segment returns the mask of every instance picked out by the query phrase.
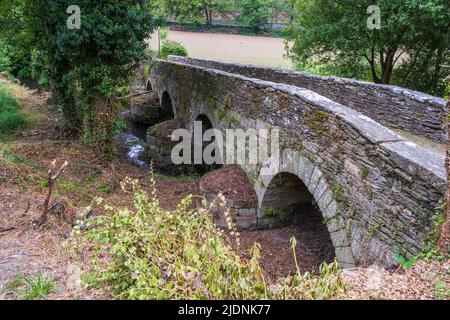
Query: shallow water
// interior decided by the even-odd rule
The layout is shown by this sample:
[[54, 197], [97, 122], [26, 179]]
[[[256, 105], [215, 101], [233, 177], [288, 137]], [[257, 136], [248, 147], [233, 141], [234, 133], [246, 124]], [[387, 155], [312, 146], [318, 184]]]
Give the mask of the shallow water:
[[131, 133], [127, 132], [122, 132], [124, 133], [119, 134], [118, 139], [119, 148], [124, 159], [136, 165], [145, 169], [149, 171], [150, 167], [149, 161], [147, 155], [147, 149], [146, 142], [141, 140], [136, 136]]

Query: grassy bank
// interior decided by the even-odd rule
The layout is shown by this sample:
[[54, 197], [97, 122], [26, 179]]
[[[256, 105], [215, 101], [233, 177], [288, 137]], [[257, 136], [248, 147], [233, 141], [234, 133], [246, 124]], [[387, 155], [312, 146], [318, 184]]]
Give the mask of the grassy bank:
[[7, 135], [12, 133], [20, 129], [25, 127], [29, 122], [27, 118], [21, 111], [21, 106], [12, 95], [10, 91], [4, 84], [0, 83], [0, 139], [4, 139]]

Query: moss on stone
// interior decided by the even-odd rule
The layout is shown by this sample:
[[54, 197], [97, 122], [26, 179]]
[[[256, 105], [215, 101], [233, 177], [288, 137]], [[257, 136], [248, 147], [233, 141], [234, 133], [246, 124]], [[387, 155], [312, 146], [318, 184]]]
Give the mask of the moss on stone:
[[310, 110], [305, 112], [304, 119], [304, 123], [309, 127], [315, 131], [322, 134], [330, 132], [329, 131], [329, 126], [328, 128], [327, 124], [329, 121], [330, 115], [327, 113], [323, 111], [319, 110]]
[[280, 97], [279, 101], [279, 105], [280, 109], [286, 109], [290, 107], [292, 100], [290, 98], [283, 95], [283, 96]]

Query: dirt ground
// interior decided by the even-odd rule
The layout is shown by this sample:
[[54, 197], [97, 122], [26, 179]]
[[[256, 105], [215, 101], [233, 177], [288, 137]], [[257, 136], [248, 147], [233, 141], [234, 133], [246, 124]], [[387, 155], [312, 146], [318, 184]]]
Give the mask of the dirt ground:
[[323, 233], [318, 233], [311, 227], [316, 225], [314, 219], [309, 219], [304, 224], [297, 226], [291, 226], [282, 228], [267, 230], [245, 231], [240, 233], [241, 247], [240, 255], [250, 259], [249, 251], [255, 243], [259, 243], [262, 249], [261, 254], [261, 265], [271, 278], [283, 277], [293, 275], [297, 272], [292, 248], [290, 240], [294, 236], [297, 241], [296, 255], [301, 272], [309, 272], [314, 274], [318, 274], [320, 265], [324, 262], [331, 263], [334, 259], [334, 251], [330, 239], [323, 239]]
[[[57, 289], [46, 298], [51, 299], [103, 299], [112, 297], [100, 291], [86, 288], [71, 291], [66, 288], [73, 260], [67, 240], [71, 230], [71, 223], [51, 220], [47, 229], [36, 228], [34, 223], [40, 216], [46, 191], [47, 170], [54, 158], [60, 166], [66, 159], [69, 163], [68, 169], [59, 180], [53, 198], [55, 202], [66, 203], [71, 213], [91, 206], [97, 216], [105, 213], [103, 208], [94, 204], [94, 199], [99, 196], [118, 207], [129, 207], [131, 203], [130, 195], [122, 192], [118, 183], [126, 177], [137, 178], [144, 189], [151, 190], [150, 174], [144, 170], [118, 158], [107, 166], [79, 141], [69, 140], [59, 137], [57, 128], [58, 121], [55, 110], [47, 104], [48, 95], [26, 89], [16, 84], [7, 83], [24, 107], [24, 112], [35, 120], [31, 127], [0, 143], [0, 299], [17, 299], [14, 293], [5, 289], [5, 285], [20, 274], [35, 274], [40, 271], [44, 276], [53, 278]], [[430, 262], [421, 261], [409, 271], [376, 271], [375, 275], [366, 269], [357, 269], [343, 273], [348, 285], [348, 299], [449, 299], [445, 294], [450, 287], [450, 261]], [[331, 258], [323, 254], [326, 250], [317, 245], [312, 251], [310, 243], [321, 242], [306, 223], [301, 227], [289, 227], [273, 230], [245, 232], [241, 233], [241, 254], [244, 258], [255, 241], [262, 245], [262, 266], [270, 276], [290, 275], [296, 271], [289, 239], [295, 235], [299, 243], [297, 255], [301, 268], [305, 270]], [[161, 205], [166, 209], [171, 209], [187, 195], [196, 193], [198, 189], [198, 179], [178, 179], [157, 175], [157, 189]], [[374, 277], [375, 281], [375, 290], [371, 281]]]
[[[292, 68], [292, 64], [290, 60], [284, 58], [285, 53], [285, 46], [284, 39], [268, 37], [248, 36], [229, 34], [205, 33], [178, 31], [171, 30], [169, 33], [169, 40], [180, 42], [186, 47], [190, 57], [212, 59], [242, 63], [253, 64], [263, 66], [283, 68]], [[158, 38], [157, 33], [153, 33], [149, 42], [151, 49], [157, 50], [158, 46]]]

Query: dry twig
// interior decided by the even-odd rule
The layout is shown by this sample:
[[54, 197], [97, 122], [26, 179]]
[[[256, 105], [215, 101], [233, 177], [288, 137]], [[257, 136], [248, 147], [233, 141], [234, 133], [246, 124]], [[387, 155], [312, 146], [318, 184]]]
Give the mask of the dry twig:
[[48, 213], [50, 210], [49, 206], [51, 199], [52, 194], [54, 185], [56, 180], [63, 174], [68, 165], [68, 163], [66, 160], [64, 163], [56, 173], [57, 174], [53, 174], [53, 170], [56, 165], [56, 161], [55, 159], [52, 163], [51, 167], [48, 172], [48, 189], [47, 196], [44, 202], [43, 209], [43, 211], [40, 219], [39, 220], [38, 225], [41, 226], [46, 223], [48, 215]]

